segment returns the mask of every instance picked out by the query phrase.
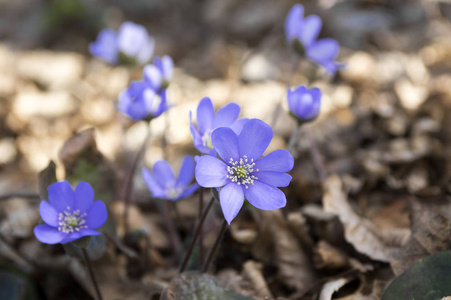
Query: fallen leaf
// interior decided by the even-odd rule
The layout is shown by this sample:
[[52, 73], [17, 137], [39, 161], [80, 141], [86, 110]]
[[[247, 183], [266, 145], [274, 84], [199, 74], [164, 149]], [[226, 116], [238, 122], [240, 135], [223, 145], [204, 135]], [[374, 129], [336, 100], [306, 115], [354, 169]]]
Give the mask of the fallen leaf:
[[354, 246], [357, 251], [368, 256], [372, 259], [385, 262], [391, 261], [396, 253], [398, 253], [400, 249], [384, 242], [389, 239], [388, 234], [385, 237], [380, 234], [381, 230], [377, 229], [372, 222], [357, 215], [349, 203], [343, 189], [342, 183], [338, 175], [332, 175], [324, 181], [324, 189], [323, 204], [325, 212], [336, 214], [344, 227], [345, 235], [345, 239]]
[[342, 278], [328, 282], [322, 287], [318, 300], [331, 300], [334, 293], [337, 291], [347, 283], [349, 282], [349, 279], [345, 278]]
[[300, 290], [309, 289], [312, 283], [315, 282], [316, 276], [310, 258], [304, 249], [302, 248], [283, 217], [280, 210], [276, 210], [274, 211], [262, 211], [263, 222], [267, 224], [270, 235], [277, 238], [273, 239], [275, 253], [275, 257], [272, 259], [277, 263], [278, 269], [278, 275], [283, 282], [290, 287]]
[[218, 281], [214, 276], [207, 274], [200, 274], [196, 272], [185, 272], [174, 277], [162, 295], [160, 300], [207, 300], [211, 299], [232, 300], [252, 300], [250, 298], [237, 294], [233, 291], [219, 285]]

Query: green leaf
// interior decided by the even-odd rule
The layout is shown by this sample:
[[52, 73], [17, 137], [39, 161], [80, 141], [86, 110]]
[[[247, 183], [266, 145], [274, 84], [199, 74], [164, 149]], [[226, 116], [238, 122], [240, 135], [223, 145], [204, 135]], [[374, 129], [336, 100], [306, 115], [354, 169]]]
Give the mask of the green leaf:
[[440, 252], [424, 258], [418, 261], [412, 266], [393, 281], [386, 290], [381, 300], [417, 299], [426, 300], [438, 300], [451, 295], [451, 251], [447, 251], [445, 252]]
[[207, 274], [203, 274], [196, 272], [186, 272], [181, 274], [180, 274], [173, 278], [161, 298], [163, 300], [207, 300], [211, 299], [232, 300], [251, 300], [251, 298], [238, 294], [231, 290], [224, 287], [220, 286], [215, 276]]

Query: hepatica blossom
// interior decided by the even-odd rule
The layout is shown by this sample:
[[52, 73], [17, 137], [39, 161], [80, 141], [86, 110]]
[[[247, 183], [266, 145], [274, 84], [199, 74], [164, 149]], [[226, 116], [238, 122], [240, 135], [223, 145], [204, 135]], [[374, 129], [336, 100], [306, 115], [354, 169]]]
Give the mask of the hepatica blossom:
[[320, 110], [321, 104], [321, 90], [317, 88], [308, 89], [307, 87], [303, 86], [299, 86], [293, 90], [289, 89], [287, 93], [288, 105], [291, 114], [301, 123], [308, 122], [314, 119], [318, 116]]
[[214, 130], [211, 137], [212, 143], [220, 158], [209, 155], [205, 155], [199, 158], [195, 169], [195, 177], [200, 186], [211, 188], [219, 188], [220, 203], [225, 218], [229, 225], [238, 213], [246, 199], [255, 207], [264, 210], [273, 210], [286, 206], [286, 196], [277, 188], [287, 186], [291, 180], [291, 176], [285, 173], [292, 169], [294, 162], [293, 158], [289, 152], [282, 149], [276, 150], [262, 157], [263, 153], [271, 141], [273, 134], [271, 127], [259, 119], [250, 119], [243, 127], [241, 133], [237, 135], [232, 129], [225, 127]]
[[111, 29], [105, 29], [100, 32], [95, 42], [89, 44], [89, 49], [91, 54], [111, 64], [117, 64], [122, 62], [144, 64], [149, 61], [154, 51], [154, 47], [155, 43], [153, 38], [149, 36], [146, 30], [143, 26], [127, 21], [121, 25], [117, 33]]
[[325, 68], [329, 73], [333, 74], [344, 65], [334, 61], [339, 51], [339, 45], [337, 41], [331, 38], [317, 39], [322, 26], [322, 21], [317, 15], [311, 15], [304, 18], [304, 7], [300, 4], [296, 4], [289, 12], [285, 22], [285, 31], [287, 40], [294, 48], [297, 52]]
[[174, 173], [169, 163], [164, 160], [160, 160], [155, 163], [153, 167], [153, 172], [152, 172], [145, 168], [142, 169], [143, 178], [148, 187], [151, 192], [153, 197], [175, 201], [190, 196], [197, 190], [199, 186], [197, 183], [191, 184], [194, 176], [194, 172], [195, 164], [193, 158], [190, 156], [186, 156], [183, 161], [180, 169], [178, 178], [175, 178]]
[[172, 78], [173, 71], [174, 65], [172, 59], [166, 55], [161, 58], [157, 57], [154, 58], [154, 64], [150, 64], [145, 66], [143, 70], [143, 76], [145, 80], [150, 86], [154, 91], [160, 91], [167, 88]]
[[118, 110], [132, 119], [136, 121], [146, 119], [150, 120], [157, 117], [167, 110], [169, 109], [166, 97], [166, 90], [163, 90], [159, 93], [155, 92], [144, 80], [132, 82], [129, 87], [121, 92], [118, 97]]
[[80, 182], [74, 191], [67, 181], [61, 181], [52, 184], [48, 189], [48, 202], [44, 200], [40, 203], [40, 213], [42, 220], [47, 224], [37, 225], [34, 229], [34, 233], [36, 237], [40, 242], [48, 244], [54, 244], [59, 243], [63, 244], [71, 242], [85, 236], [100, 235], [95, 229], [103, 225], [107, 219], [107, 211], [105, 205], [102, 201], [94, 201], [94, 191], [88, 183], [84, 182]]
[[212, 143], [211, 136], [212, 132], [217, 128], [222, 127], [229, 127], [237, 134], [241, 131], [242, 127], [246, 123], [248, 119], [243, 119], [237, 120], [240, 113], [240, 106], [235, 103], [230, 103], [220, 108], [215, 115], [213, 103], [209, 97], [204, 97], [200, 102], [197, 108], [197, 113], [196, 117], [197, 121], [197, 130], [192, 121], [192, 116], [190, 111], [190, 129], [193, 139], [195, 148], [204, 154], [217, 155]]

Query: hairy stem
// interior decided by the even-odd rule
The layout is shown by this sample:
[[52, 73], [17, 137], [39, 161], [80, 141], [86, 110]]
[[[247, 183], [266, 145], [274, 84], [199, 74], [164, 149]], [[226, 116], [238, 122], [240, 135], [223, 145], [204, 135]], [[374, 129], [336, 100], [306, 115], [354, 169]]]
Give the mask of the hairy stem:
[[173, 208], [172, 203], [171, 203], [166, 200], [164, 200], [161, 207], [162, 211], [162, 213], [165, 225], [168, 231], [170, 240], [175, 250], [176, 255], [179, 255], [182, 251], [182, 243], [175, 224], [174, 218], [171, 217], [171, 209]]
[[300, 129], [301, 127], [301, 125], [297, 125], [293, 131], [291, 136], [287, 147], [287, 151], [288, 151], [293, 154], [292, 151], [295, 143], [299, 134]]
[[81, 248], [86, 265], [88, 269], [89, 274], [93, 285], [94, 286], [97, 297], [98, 300], [103, 300], [103, 298], [98, 284], [92, 267], [91, 262], [89, 258], [88, 254], [85, 248]]
[[[289, 75], [287, 78], [286, 84], [286, 88], [289, 89], [291, 85], [296, 69], [299, 63], [299, 57], [295, 54], [293, 54]], [[270, 124], [272, 128], [274, 128], [277, 122], [278, 116], [279, 116], [282, 104], [285, 94], [282, 96], [277, 104], [272, 117], [271, 124]]]
[[315, 167], [317, 170], [320, 181], [323, 182], [327, 176], [327, 171], [323, 161], [322, 156], [316, 143], [316, 141], [313, 137], [311, 131], [311, 127], [307, 126], [305, 131], [309, 142], [309, 148]]
[[207, 206], [204, 210], [195, 230], [193, 236], [193, 238], [189, 246], [185, 256], [181, 265], [179, 269], [179, 273], [182, 273], [185, 269], [186, 267], [197, 239], [201, 230], [203, 224], [207, 216], [210, 209], [214, 202], [214, 197], [212, 197], [207, 205]]
[[[203, 264], [204, 259], [203, 237], [203, 231], [201, 227], [199, 234], [199, 240], [198, 244], [199, 250], [199, 263], [201, 267]], [[198, 222], [200, 222], [201, 216], [202, 218], [203, 206], [203, 188], [201, 187], [200, 186], [198, 191], [199, 195], [199, 199], [198, 216]]]
[[203, 273], [207, 272], [209, 268], [211, 262], [217, 250], [222, 239], [227, 228], [227, 224], [226, 220], [224, 220], [217, 238], [213, 247], [210, 251], [206, 262], [202, 270]]
[[143, 155], [145, 151], [147, 142], [150, 137], [151, 131], [148, 125], [147, 133], [145, 138], [142, 144], [135, 157], [125, 180], [123, 197], [125, 205], [124, 210], [123, 216], [124, 232], [124, 237], [128, 235], [129, 229], [129, 208], [130, 206], [133, 187], [133, 177], [138, 163]]

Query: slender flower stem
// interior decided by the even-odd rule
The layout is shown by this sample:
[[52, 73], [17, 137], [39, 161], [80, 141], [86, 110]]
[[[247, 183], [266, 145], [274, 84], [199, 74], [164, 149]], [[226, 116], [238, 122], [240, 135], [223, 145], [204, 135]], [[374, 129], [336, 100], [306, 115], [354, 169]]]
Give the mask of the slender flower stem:
[[288, 144], [287, 149], [291, 154], [292, 152], [293, 148], [299, 134], [299, 133], [301, 126], [302, 125], [297, 125], [293, 131]]
[[89, 275], [90, 275], [93, 286], [94, 286], [97, 297], [98, 300], [103, 300], [103, 298], [98, 284], [92, 267], [91, 262], [89, 258], [88, 254], [85, 248], [81, 248], [86, 265], [88, 269]]
[[213, 247], [209, 253], [206, 263], [205, 263], [203, 268], [202, 271], [204, 273], [208, 271], [210, 264], [217, 250], [222, 239], [227, 228], [227, 224], [226, 220], [224, 220], [221, 228], [217, 238]]
[[[287, 89], [290, 88], [292, 80], [294, 76], [297, 67], [299, 63], [299, 57], [295, 54], [293, 54], [289, 76], [287, 77], [286, 86]], [[282, 102], [284, 98], [284, 96], [282, 96], [277, 104], [272, 117], [271, 123], [271, 127], [274, 128], [277, 122], [278, 117], [280, 113]]]
[[315, 140], [312, 135], [310, 126], [306, 126], [306, 130], [305, 130], [309, 143], [309, 147], [310, 153], [313, 159], [313, 161], [318, 173], [320, 181], [322, 182], [326, 179], [327, 175], [327, 171], [323, 161], [322, 157]]
[[176, 256], [177, 255], [179, 255], [182, 251], [182, 243], [179, 235], [177, 231], [175, 223], [173, 218], [170, 216], [172, 207], [171, 203], [166, 200], [163, 200], [162, 207], [161, 206], [162, 212], [162, 213], [166, 228], [167, 228], [172, 245], [175, 249]]
[[128, 235], [129, 229], [129, 219], [128, 221], [129, 209], [131, 200], [131, 196], [133, 188], [133, 177], [138, 163], [143, 155], [145, 151], [147, 142], [150, 137], [151, 131], [148, 125], [146, 136], [140, 148], [135, 157], [125, 180], [124, 191], [123, 197], [125, 204], [123, 216], [124, 232], [124, 237]]
[[[199, 241], [198, 245], [199, 249], [199, 263], [201, 267], [203, 264], [204, 259], [203, 237], [203, 231], [201, 227], [199, 234]], [[200, 222], [203, 210], [203, 188], [201, 187], [200, 186], [198, 191], [199, 195], [199, 199], [198, 218], [198, 222]]]
[[182, 273], [185, 269], [186, 267], [197, 239], [201, 230], [203, 224], [208, 214], [208, 213], [214, 202], [214, 197], [213, 198], [212, 196], [207, 206], [204, 210], [195, 230], [193, 235], [193, 239], [190, 244], [188, 248], [187, 252], [181, 265], [178, 273]]

